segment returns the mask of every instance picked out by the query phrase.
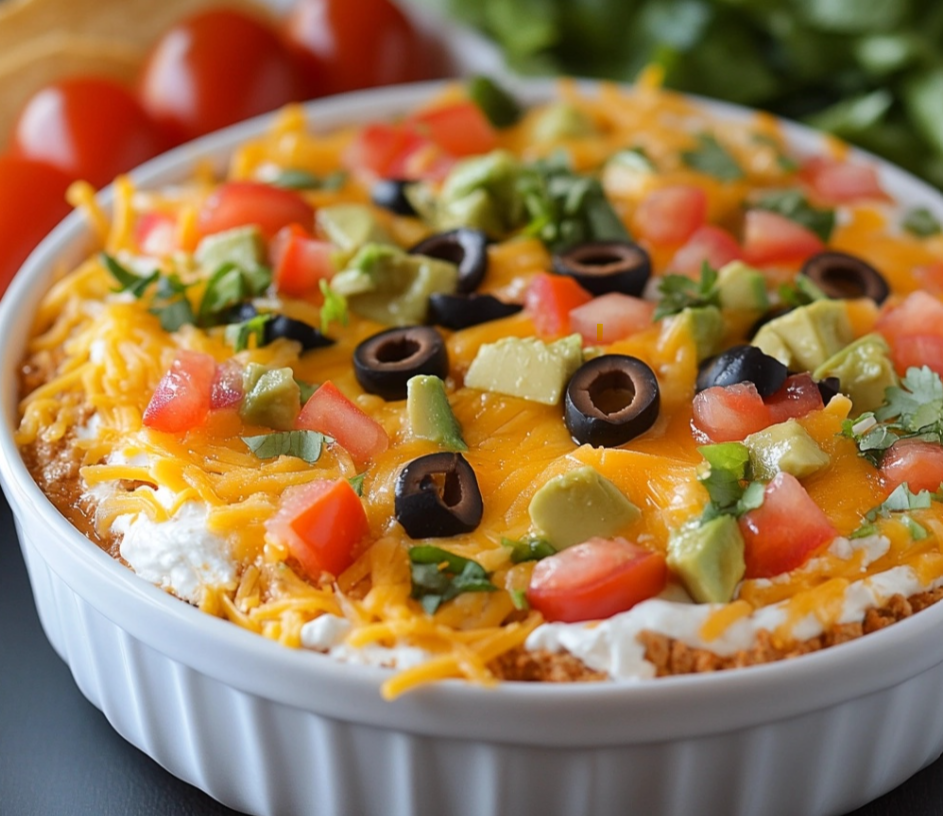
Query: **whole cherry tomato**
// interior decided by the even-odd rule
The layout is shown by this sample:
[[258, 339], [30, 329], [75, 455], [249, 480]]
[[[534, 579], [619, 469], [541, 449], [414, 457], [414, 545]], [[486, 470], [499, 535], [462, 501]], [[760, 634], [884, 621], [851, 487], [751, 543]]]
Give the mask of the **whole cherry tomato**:
[[298, 0], [285, 20], [285, 38], [297, 58], [311, 95], [325, 95], [363, 88], [418, 80], [431, 77], [435, 63], [431, 45], [424, 41], [401, 11], [388, 0]]
[[59, 169], [43, 163], [9, 155], [0, 157], [0, 294], [6, 289], [13, 276], [36, 245], [71, 209], [64, 198], [71, 179]]
[[182, 142], [273, 109], [302, 97], [301, 87], [292, 59], [273, 30], [252, 16], [234, 10], [216, 9], [197, 14], [177, 24], [164, 34], [149, 56], [143, 71], [140, 88], [141, 98], [145, 108], [155, 120]]
[[11, 148], [14, 155], [49, 163], [57, 167], [74, 179], [83, 178], [97, 187], [104, 186], [120, 173], [128, 171], [167, 148], [168, 142], [131, 92], [113, 80], [96, 77], [75, 77], [62, 80], [42, 89], [29, 100], [15, 123]]

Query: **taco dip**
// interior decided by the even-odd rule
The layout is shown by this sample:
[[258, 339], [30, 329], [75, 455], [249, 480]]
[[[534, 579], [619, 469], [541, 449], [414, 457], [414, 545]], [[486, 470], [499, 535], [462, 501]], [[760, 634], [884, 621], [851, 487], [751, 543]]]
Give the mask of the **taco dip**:
[[[663, 92], [650, 74], [632, 89], [564, 83], [523, 89], [521, 101], [488, 82], [352, 97], [251, 124], [164, 159], [149, 176], [117, 179], [106, 207], [79, 184], [70, 195], [81, 211], [59, 232], [61, 244], [33, 262], [57, 273], [45, 289], [24, 278], [10, 291], [3, 318], [28, 336], [9, 370], [18, 383], [15, 441], [31, 476], [75, 532], [35, 546], [71, 550], [75, 581], [111, 585], [90, 602], [103, 616], [55, 626], [115, 624], [156, 662], [164, 651], [193, 688], [157, 692], [182, 711], [208, 704], [215, 739], [240, 740], [246, 722], [225, 720], [227, 690], [273, 706], [254, 724], [271, 736], [291, 705], [306, 711], [289, 729], [310, 748], [348, 719], [385, 734], [369, 751], [379, 758], [406, 729], [414, 749], [411, 780], [433, 753], [456, 774], [479, 744], [494, 748], [475, 773], [507, 794], [498, 769], [512, 755], [536, 774], [543, 747], [559, 749], [560, 780], [539, 794], [519, 795], [521, 813], [562, 807], [556, 784], [582, 791], [607, 762], [636, 757], [632, 774], [602, 774], [600, 809], [640, 796], [646, 777], [672, 765], [672, 745], [729, 744], [734, 752], [694, 751], [694, 777], [709, 778], [731, 762], [765, 781], [743, 781], [739, 812], [751, 812], [752, 791], [775, 785], [742, 740], [760, 741], [769, 759], [789, 751], [816, 778], [798, 745], [825, 727], [855, 745], [865, 725], [893, 742], [901, 717], [922, 723], [919, 701], [850, 714], [866, 694], [901, 695], [943, 659], [913, 639], [936, 623], [943, 582], [941, 481], [943, 261], [939, 199], [917, 183], [838, 144], [759, 114], [739, 113]], [[89, 693], [132, 740], [224, 801], [257, 812], [288, 812], [363, 785], [364, 760], [316, 795], [302, 784], [282, 793], [202, 770], [161, 743], [167, 727], [115, 703], [103, 689]], [[868, 784], [829, 779], [782, 798], [780, 812], [840, 812], [890, 787], [939, 753], [940, 729], [925, 728]], [[385, 784], [418, 809], [457, 806], [444, 787], [418, 797], [383, 774], [360, 794], [372, 803]], [[660, 782], [645, 793], [643, 813], [686, 812], [696, 785], [669, 792]], [[41, 502], [35, 485], [12, 484], [4, 464], [7, 491]], [[729, 805], [728, 793], [708, 784], [708, 811]], [[101, 683], [144, 683], [139, 668]], [[37, 306], [29, 324], [19, 311], [29, 295]]]

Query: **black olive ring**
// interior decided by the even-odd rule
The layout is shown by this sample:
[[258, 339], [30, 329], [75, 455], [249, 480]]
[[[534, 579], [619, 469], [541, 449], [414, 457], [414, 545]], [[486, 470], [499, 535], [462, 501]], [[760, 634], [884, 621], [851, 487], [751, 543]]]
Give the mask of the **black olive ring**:
[[399, 179], [380, 179], [374, 183], [371, 189], [371, 200], [373, 204], [396, 214], [406, 216], [413, 216], [418, 215], [406, 195], [406, 187], [416, 182]]
[[843, 252], [827, 251], [815, 255], [808, 260], [801, 271], [830, 298], [843, 299], [869, 298], [879, 305], [884, 302], [889, 295], [890, 289], [885, 279], [875, 268], [860, 258]]
[[405, 466], [397, 477], [394, 502], [395, 516], [410, 538], [449, 537], [473, 531], [480, 523], [483, 513], [482, 497], [474, 471], [462, 455], [457, 453], [436, 453], [417, 458]]
[[523, 309], [520, 304], [506, 303], [491, 295], [485, 294], [449, 295], [451, 294], [436, 293], [429, 297], [429, 322], [454, 330], [459, 330], [515, 314]]
[[660, 408], [660, 391], [656, 376], [650, 367], [639, 359], [624, 355], [603, 355], [589, 361], [580, 367], [568, 383], [565, 399], [565, 424], [576, 444], [589, 444], [596, 447], [612, 447], [624, 444], [651, 428], [658, 416]]
[[458, 278], [457, 291], [461, 293], [473, 292], [482, 282], [487, 271], [488, 261], [487, 249], [488, 237], [483, 231], [469, 228], [460, 228], [431, 236], [412, 247], [408, 252], [454, 263], [458, 268]]
[[[335, 341], [322, 333], [316, 328], [304, 322], [276, 313], [262, 313], [270, 316], [263, 326], [262, 344], [267, 345], [280, 338], [297, 341], [302, 347], [302, 352], [334, 345]], [[229, 323], [241, 323], [256, 317], [260, 314], [251, 302], [246, 301], [234, 307], [229, 313], [227, 319]]]
[[556, 273], [572, 277], [585, 289], [595, 295], [617, 292], [640, 297], [651, 274], [651, 261], [648, 253], [637, 244], [627, 241], [593, 241], [578, 245], [553, 256], [552, 267]]
[[729, 386], [746, 382], [754, 384], [759, 395], [763, 397], [770, 396], [780, 389], [788, 375], [787, 367], [778, 360], [752, 345], [738, 345], [731, 347], [717, 356], [706, 359], [700, 364], [696, 384], [696, 391], [700, 392], [714, 386]]
[[353, 353], [353, 365], [356, 378], [365, 391], [379, 396], [388, 401], [407, 398], [407, 381], [417, 374], [434, 375], [444, 379], [448, 373], [448, 354], [442, 337], [434, 328], [425, 326], [412, 326], [387, 330], [370, 337], [359, 344]]

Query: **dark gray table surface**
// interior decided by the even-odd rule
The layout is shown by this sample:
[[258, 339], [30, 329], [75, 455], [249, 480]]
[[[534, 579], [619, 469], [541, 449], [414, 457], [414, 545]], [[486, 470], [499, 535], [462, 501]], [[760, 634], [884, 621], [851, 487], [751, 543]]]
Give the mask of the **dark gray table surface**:
[[[81, 696], [66, 667], [46, 641], [33, 607], [29, 585], [6, 502], [0, 499], [0, 815], [5, 816], [218, 816], [239, 816], [189, 785], [175, 778], [115, 733], [101, 713]], [[943, 758], [886, 796], [854, 812], [853, 816], [943, 816]], [[836, 757], [836, 769], [840, 769], [840, 757]]]

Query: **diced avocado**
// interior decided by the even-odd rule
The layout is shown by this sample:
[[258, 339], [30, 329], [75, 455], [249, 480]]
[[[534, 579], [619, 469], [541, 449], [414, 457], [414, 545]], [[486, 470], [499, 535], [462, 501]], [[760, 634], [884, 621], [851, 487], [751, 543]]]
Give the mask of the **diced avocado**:
[[691, 597], [698, 603], [725, 603], [731, 601], [735, 589], [745, 572], [744, 541], [735, 518], [730, 515], [720, 515], [696, 527], [689, 527], [673, 533], [668, 540], [667, 561], [669, 566], [681, 580]]
[[851, 398], [855, 415], [876, 409], [884, 402], [885, 388], [899, 384], [890, 355], [890, 349], [884, 338], [878, 334], [870, 334], [860, 338], [844, 348], [827, 360], [812, 373], [815, 380], [832, 376], [837, 377], [841, 384], [841, 390]]
[[641, 149], [627, 149], [618, 151], [609, 158], [603, 168], [602, 179], [604, 189], [608, 192], [619, 195], [641, 197], [645, 192], [649, 184], [656, 175], [656, 167]]
[[840, 300], [820, 300], [795, 309], [765, 324], [754, 337], [752, 343], [767, 354], [778, 359], [792, 371], [814, 371], [853, 340], [853, 336], [845, 302]]
[[389, 325], [396, 326], [420, 324], [426, 320], [429, 297], [435, 293], [453, 294], [457, 288], [458, 270], [454, 264], [442, 260], [407, 253], [391, 245], [368, 244], [359, 251], [346, 269], [336, 275], [331, 281], [331, 289], [347, 298], [349, 308], [361, 316]]
[[498, 150], [485, 155], [468, 158], [458, 163], [446, 178], [432, 208], [422, 201], [424, 190], [418, 187], [414, 196], [423, 208], [419, 211], [440, 230], [467, 227], [479, 229], [495, 237], [501, 237], [520, 223], [523, 212], [523, 203], [517, 189], [519, 168], [514, 156], [506, 151]]
[[300, 411], [300, 388], [293, 375], [292, 369], [287, 367], [274, 369], [255, 363], [249, 363], [243, 377], [243, 385], [245, 394], [239, 414], [247, 424], [267, 426], [277, 430], [287, 431], [293, 429], [296, 418]]
[[199, 265], [207, 270], [210, 274], [225, 264], [233, 264], [241, 269], [250, 270], [254, 269], [262, 264], [262, 241], [259, 229], [253, 224], [228, 230], [207, 236], [201, 240], [195, 251], [195, 259]]
[[381, 244], [390, 243], [390, 238], [378, 221], [369, 206], [361, 204], [340, 204], [320, 208], [317, 212], [316, 221], [318, 227], [327, 238], [340, 252], [351, 256], [362, 247], [371, 243]]
[[724, 332], [724, 321], [719, 309], [713, 306], [685, 307], [673, 320], [679, 321], [690, 334], [695, 343], [698, 361], [705, 359], [717, 351]]
[[549, 405], [558, 404], [570, 378], [582, 362], [581, 336], [576, 334], [547, 344], [535, 338], [506, 337], [494, 343], [481, 345], [465, 377], [465, 386], [521, 398]]
[[762, 481], [772, 480], [779, 472], [786, 472], [801, 480], [829, 464], [830, 458], [795, 419], [790, 419], [784, 422], [772, 425], [761, 431], [748, 435], [743, 441], [749, 450], [753, 477]]
[[532, 522], [557, 550], [581, 543], [595, 536], [607, 537], [617, 533], [640, 516], [640, 510], [620, 492], [615, 485], [591, 467], [586, 466], [551, 479], [536, 492], [529, 505], [528, 511]]
[[725, 309], [764, 312], [769, 306], [765, 277], [762, 272], [741, 261], [734, 261], [727, 264], [719, 270], [717, 283], [721, 307]]
[[438, 376], [428, 375], [416, 375], [407, 381], [407, 412], [411, 434], [415, 437], [433, 441], [452, 451], [467, 451], [467, 446], [462, 437], [461, 428], [451, 409], [442, 380]]
[[586, 114], [571, 104], [564, 102], [560, 102], [550, 106], [535, 119], [532, 125], [530, 133], [532, 139], [536, 142], [551, 142], [565, 139], [592, 136], [596, 131], [594, 124]]

